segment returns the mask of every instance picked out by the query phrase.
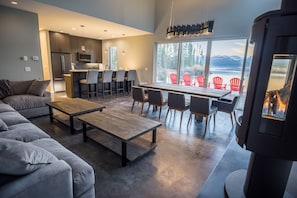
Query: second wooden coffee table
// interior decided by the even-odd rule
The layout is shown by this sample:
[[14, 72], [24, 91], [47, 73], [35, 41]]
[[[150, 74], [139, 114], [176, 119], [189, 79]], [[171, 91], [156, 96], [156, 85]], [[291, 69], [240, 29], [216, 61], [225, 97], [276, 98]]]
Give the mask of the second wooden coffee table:
[[[133, 114], [123, 111], [107, 110], [103, 112], [93, 112], [78, 116], [77, 118], [83, 122], [83, 135], [84, 141], [87, 141], [87, 124], [99, 130], [94, 131], [92, 138], [95, 141], [117, 153], [121, 155], [122, 159], [122, 166], [126, 166], [127, 160], [131, 161], [147, 153], [153, 149], [156, 145], [156, 135], [157, 127], [161, 126], [160, 122], [155, 121]], [[137, 145], [134, 141], [133, 144], [131, 141], [140, 136], [152, 131], [152, 143], [146, 143], [149, 141], [144, 141]], [[116, 141], [113, 141], [115, 139], [120, 140], [122, 146], [116, 145]], [[127, 151], [127, 143], [130, 149], [128, 154]], [[104, 134], [110, 137], [103, 138]], [[119, 148], [117, 147], [121, 147], [121, 152], [118, 152]], [[107, 140], [112, 138], [113, 140]]]
[[53, 109], [55, 109], [69, 116], [69, 118], [71, 133], [72, 135], [75, 131], [74, 124], [74, 116], [76, 116], [96, 111], [101, 111], [106, 107], [100, 104], [83, 99], [77, 98], [63, 98], [65, 99], [60, 99], [60, 100], [47, 103], [49, 107], [50, 115], [50, 121], [52, 122], [54, 118], [59, 121], [61, 121], [64, 123], [58, 116], [54, 116], [53, 113]]

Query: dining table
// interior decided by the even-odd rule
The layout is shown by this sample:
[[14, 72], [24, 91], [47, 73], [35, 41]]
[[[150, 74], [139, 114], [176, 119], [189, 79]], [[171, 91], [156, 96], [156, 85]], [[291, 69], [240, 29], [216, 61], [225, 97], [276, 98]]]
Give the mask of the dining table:
[[139, 86], [146, 88], [157, 89], [164, 91], [169, 91], [182, 93], [186, 94], [193, 95], [208, 97], [219, 99], [220, 99], [227, 95], [231, 93], [231, 91], [230, 90], [220, 89], [209, 88], [192, 86], [188, 86], [175, 84], [159, 83], [152, 83], [150, 84], [140, 84]]

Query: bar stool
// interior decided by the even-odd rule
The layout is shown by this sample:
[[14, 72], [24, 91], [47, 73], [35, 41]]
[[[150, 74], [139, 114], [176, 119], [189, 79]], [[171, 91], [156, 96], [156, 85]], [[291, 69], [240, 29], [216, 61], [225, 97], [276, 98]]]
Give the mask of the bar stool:
[[124, 88], [125, 72], [124, 70], [118, 70], [116, 73], [115, 79], [114, 77], [113, 80], [115, 82], [115, 86], [116, 94], [117, 95], [119, 91], [122, 91], [124, 94]]
[[[86, 91], [88, 98], [90, 97], [92, 93], [97, 95], [96, 96], [96, 97], [98, 96], [97, 93], [98, 71], [99, 70], [88, 70], [88, 72], [86, 74], [86, 79], [81, 79], [79, 83], [79, 97], [81, 98], [83, 92], [82, 91], [82, 85], [87, 85], [87, 91]], [[91, 86], [94, 85], [94, 89], [92, 92]]]
[[[104, 99], [104, 92], [109, 92], [111, 96], [112, 94], [112, 75], [113, 71], [111, 70], [105, 70], [102, 75], [102, 78], [98, 80], [97, 81], [102, 84], [102, 87], [101, 92]], [[106, 87], [107, 84], [107, 89]]]
[[130, 93], [131, 91], [131, 89], [135, 82], [136, 78], [136, 70], [129, 70], [127, 74], [127, 77], [125, 79], [127, 86], [127, 92]]

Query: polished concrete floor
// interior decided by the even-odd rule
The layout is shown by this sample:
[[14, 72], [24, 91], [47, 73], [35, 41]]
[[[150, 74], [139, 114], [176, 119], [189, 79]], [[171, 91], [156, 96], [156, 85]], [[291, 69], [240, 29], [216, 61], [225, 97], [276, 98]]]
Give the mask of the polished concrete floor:
[[[163, 124], [157, 131], [157, 148], [145, 156], [137, 160], [130, 163], [125, 167], [121, 167], [121, 158], [117, 155], [104, 147], [91, 141], [83, 142], [82, 133], [71, 135], [67, 126], [55, 121], [51, 124], [48, 116], [32, 119], [31, 121], [41, 128], [66, 147], [89, 163], [94, 168], [96, 176], [96, 197], [190, 197], [197, 197], [203, 186], [203, 185], [221, 159], [232, 139], [234, 139], [234, 128], [232, 128], [230, 117], [227, 113], [217, 112], [215, 127], [212, 119], [210, 122], [208, 130], [205, 136], [203, 136], [204, 122], [193, 122], [187, 127], [189, 112], [184, 113], [183, 120], [180, 126], [180, 112], [169, 114], [166, 124], [164, 120], [166, 113], [168, 107], [164, 107], [160, 122]], [[106, 105], [105, 111], [111, 111], [114, 109], [119, 109], [129, 113], [132, 103], [132, 96], [117, 96], [94, 99], [90, 100]], [[152, 107], [148, 114], [146, 111], [141, 115], [150, 119], [158, 120], [158, 112], [152, 112]], [[53, 95], [53, 99], [58, 99], [65, 96], [65, 92]], [[140, 104], [134, 108], [133, 114], [140, 114]], [[151, 141], [151, 133], [140, 137]], [[240, 115], [240, 109], [236, 112]]]

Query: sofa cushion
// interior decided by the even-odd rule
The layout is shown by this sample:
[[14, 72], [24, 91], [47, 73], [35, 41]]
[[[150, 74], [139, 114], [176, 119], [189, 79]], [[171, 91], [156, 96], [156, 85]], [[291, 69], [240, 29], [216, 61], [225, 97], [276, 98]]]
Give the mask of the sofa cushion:
[[34, 80], [29, 80], [25, 81], [9, 81], [9, 85], [10, 85], [13, 91], [13, 95], [26, 94], [28, 89], [31, 85]]
[[3, 99], [4, 102], [12, 106], [15, 110], [19, 111], [20, 110], [34, 108], [47, 106], [46, 105], [47, 102], [50, 102], [51, 99], [48, 97], [43, 97], [32, 95], [26, 94], [24, 95], [17, 95], [9, 96]]
[[3, 123], [3, 121], [0, 117], [0, 132], [5, 131], [9, 130], [8, 129], [8, 127], [4, 121]]
[[48, 80], [41, 81], [37, 80], [34, 80], [29, 88], [28, 87], [27, 94], [30, 94], [38, 96], [43, 96], [44, 93], [46, 89], [49, 84], [50, 81]]
[[22, 123], [30, 123], [29, 119], [28, 121], [27, 119], [17, 112], [4, 112], [0, 113], [0, 118], [5, 122], [7, 126], [9, 126]]
[[74, 197], [78, 197], [80, 196], [85, 192], [94, 187], [95, 181], [94, 171], [92, 167], [76, 155], [70, 151], [68, 150], [59, 143], [53, 139], [49, 138], [45, 138], [47, 139], [40, 139], [29, 143], [40, 147], [41, 147], [55, 155], [59, 160], [63, 160], [71, 166], [72, 170]]
[[0, 106], [0, 113], [5, 112], [15, 112], [16, 110], [9, 105], [7, 104], [1, 103]]
[[48, 164], [58, 161], [56, 157], [49, 152], [39, 147], [33, 145], [29, 143], [24, 143], [19, 141], [0, 138], [0, 174], [21, 175], [28, 174]]
[[30, 142], [38, 139], [45, 138], [50, 138], [50, 136], [42, 130], [33, 124], [31, 123], [21, 123], [19, 124], [13, 125], [8, 127], [9, 130], [7, 131], [2, 131], [0, 134], [0, 138], [3, 138], [16, 140], [24, 142]]
[[8, 80], [2, 79], [4, 80], [0, 80], [0, 99], [1, 99], [13, 94], [13, 91], [10, 85], [9, 84], [9, 80]]

